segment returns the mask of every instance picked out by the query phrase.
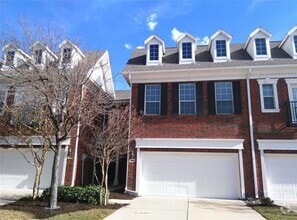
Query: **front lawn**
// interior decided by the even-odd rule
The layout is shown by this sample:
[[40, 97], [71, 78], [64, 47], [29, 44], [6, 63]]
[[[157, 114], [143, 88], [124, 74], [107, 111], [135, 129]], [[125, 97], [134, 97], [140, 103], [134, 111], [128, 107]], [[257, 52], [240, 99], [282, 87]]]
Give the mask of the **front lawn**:
[[0, 219], [23, 219], [56, 219], [54, 220], [61, 219], [94, 219], [103, 219], [109, 215], [117, 209], [121, 207], [120, 205], [109, 205], [105, 207], [103, 206], [87, 204], [69, 203], [59, 202], [60, 209], [54, 210], [50, 210], [46, 209], [48, 203], [39, 201], [18, 201], [4, 206], [0, 206]]
[[282, 207], [274, 205], [272, 206], [266, 206], [256, 205], [252, 207], [255, 210], [268, 220], [296, 220], [297, 218], [297, 213], [295, 213]]

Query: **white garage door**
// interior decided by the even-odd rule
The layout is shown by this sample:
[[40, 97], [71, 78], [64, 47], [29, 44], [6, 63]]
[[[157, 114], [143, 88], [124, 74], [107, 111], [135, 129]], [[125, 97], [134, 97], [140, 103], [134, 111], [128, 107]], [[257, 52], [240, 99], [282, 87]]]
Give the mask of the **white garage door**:
[[206, 198], [221, 198], [236, 199], [240, 198], [240, 179], [238, 158], [238, 154], [234, 153], [188, 153], [156, 152], [141, 152], [141, 162], [140, 169], [141, 171], [139, 183], [139, 195], [155, 195], [178, 196], [184, 196]]
[[264, 158], [265, 162], [266, 170], [266, 177], [268, 197], [272, 198], [273, 200], [292, 201], [297, 201], [297, 155], [287, 154], [265, 154]]
[[[14, 149], [7, 150], [9, 149], [0, 148], [0, 188], [7, 188], [28, 189], [33, 188], [34, 181], [35, 175], [35, 168], [27, 162], [21, 154]], [[46, 188], [50, 186], [52, 165], [53, 161], [53, 152], [48, 152], [47, 154], [43, 171], [41, 178], [41, 182], [40, 187], [42, 188]], [[59, 179], [59, 183], [61, 183], [62, 171], [63, 163], [65, 154], [62, 151], [62, 156], [60, 162]], [[25, 151], [24, 149], [25, 154], [30, 157], [30, 151]]]

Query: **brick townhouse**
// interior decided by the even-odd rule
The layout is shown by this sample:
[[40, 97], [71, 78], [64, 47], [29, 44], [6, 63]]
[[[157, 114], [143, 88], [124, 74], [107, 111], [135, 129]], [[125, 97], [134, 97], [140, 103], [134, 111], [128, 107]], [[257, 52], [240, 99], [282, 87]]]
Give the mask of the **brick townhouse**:
[[[82, 89], [85, 94], [90, 89], [97, 91], [104, 91], [107, 97], [111, 99], [115, 98], [114, 88], [112, 78], [108, 51], [83, 51], [69, 40], [64, 40], [59, 46], [59, 50], [55, 53], [42, 43], [38, 41], [31, 46], [31, 54], [27, 54], [20, 48], [10, 43], [4, 46], [3, 51], [3, 60], [0, 71], [2, 74], [17, 69], [30, 60], [33, 61], [37, 68], [42, 68], [52, 61], [65, 62], [65, 59], [71, 68], [75, 68], [80, 62], [86, 62], [90, 67], [89, 72], [91, 73], [86, 83]], [[63, 144], [63, 150], [61, 156], [59, 167], [59, 174], [58, 185], [73, 185], [85, 184], [92, 174], [92, 169], [85, 164], [87, 157], [87, 151], [80, 141], [81, 133], [81, 127], [77, 123], [71, 131], [71, 135]], [[10, 147], [7, 142], [0, 136], [0, 188], [29, 189], [33, 187], [34, 177], [35, 174], [34, 167], [25, 160], [20, 153]], [[6, 105], [13, 105], [18, 101], [19, 97], [24, 97], [20, 88], [13, 88], [13, 92], [9, 92], [10, 88], [9, 89], [1, 77], [0, 88], [0, 117], [4, 114]], [[42, 174], [40, 187], [43, 189], [50, 186], [52, 166], [54, 153], [50, 150], [47, 154]], [[36, 136], [31, 136], [32, 143], [35, 147], [40, 145], [40, 139]], [[20, 141], [18, 144], [25, 155], [30, 156], [30, 152]], [[12, 140], [18, 141], [16, 136], [12, 134], [8, 137]]]
[[[188, 33], [183, 33], [177, 40], [176, 47], [165, 47], [165, 42], [157, 35], [150, 36], [144, 43], [145, 47], [136, 49], [124, 68], [123, 75], [131, 87], [131, 109], [136, 110], [142, 117], [141, 127], [131, 127], [132, 141], [129, 150], [126, 191], [140, 195], [188, 196], [193, 197], [243, 199], [252, 196], [257, 197], [262, 194], [276, 200], [297, 201], [297, 55], [297, 27], [293, 27], [281, 41], [270, 41], [271, 34], [262, 28], [255, 29], [244, 43], [232, 43], [232, 35], [220, 29], [212, 35], [208, 45], [197, 45], [194, 37]], [[135, 130], [140, 131], [133, 135]]]

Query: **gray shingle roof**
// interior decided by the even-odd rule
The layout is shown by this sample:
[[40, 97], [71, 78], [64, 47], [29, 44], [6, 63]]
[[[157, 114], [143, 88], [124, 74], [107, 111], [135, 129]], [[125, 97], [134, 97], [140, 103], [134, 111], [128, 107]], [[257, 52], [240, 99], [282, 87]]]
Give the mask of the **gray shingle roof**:
[[243, 49], [244, 45], [243, 43], [231, 44], [230, 53], [231, 51], [231, 62], [218, 62], [214, 63], [210, 53], [207, 49], [207, 45], [201, 45], [197, 46], [195, 57], [196, 63], [190, 64], [178, 64], [178, 51], [176, 47], [166, 48], [166, 53], [163, 57], [162, 65], [152, 66], [146, 66], [146, 49], [136, 49], [129, 60], [124, 68], [123, 72], [151, 71], [166, 70], [176, 70], [206, 68], [219, 68], [230, 67], [253, 66], [278, 65], [282, 65], [297, 64], [297, 59], [293, 59], [282, 49], [278, 47], [281, 42], [279, 41], [270, 42], [271, 51], [271, 55], [272, 59], [265, 61], [253, 61], [247, 51]]
[[115, 90], [115, 100], [129, 100], [130, 98], [130, 90]]

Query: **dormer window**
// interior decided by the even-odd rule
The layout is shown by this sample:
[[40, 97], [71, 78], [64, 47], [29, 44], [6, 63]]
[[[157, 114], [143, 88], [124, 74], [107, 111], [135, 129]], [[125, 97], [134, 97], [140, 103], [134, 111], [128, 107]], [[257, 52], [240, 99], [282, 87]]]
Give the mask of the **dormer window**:
[[259, 55], [267, 55], [266, 42], [265, 38], [257, 38], [255, 39], [256, 49], [256, 54]]
[[70, 63], [71, 57], [71, 48], [64, 48], [63, 51], [63, 61], [61, 61], [65, 64]]
[[8, 51], [6, 55], [6, 66], [13, 66], [14, 64], [15, 51]]
[[295, 49], [295, 53], [297, 53], [297, 35], [295, 36], [294, 37], [294, 43]]
[[217, 57], [226, 57], [227, 53], [226, 55], [226, 41], [224, 40], [216, 40], [216, 49]]
[[40, 50], [35, 50], [35, 63], [37, 64], [41, 64], [42, 62], [42, 60], [43, 50], [39, 49]]
[[153, 61], [159, 60], [159, 45], [157, 44], [153, 44], [151, 45], [150, 46], [150, 60]]
[[192, 59], [192, 43], [190, 42], [185, 42], [183, 43], [182, 44], [182, 58], [185, 59]]

